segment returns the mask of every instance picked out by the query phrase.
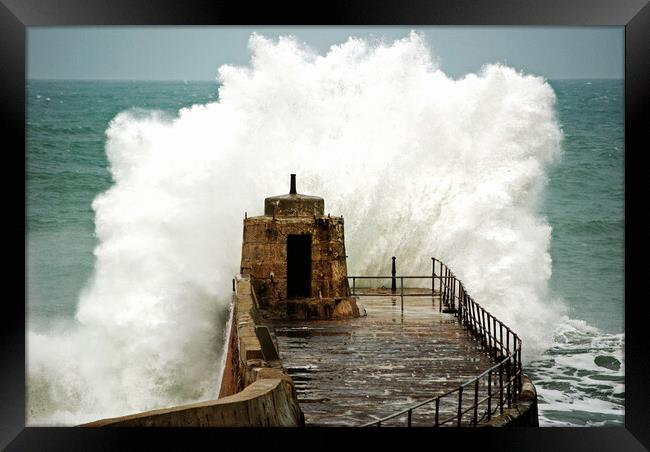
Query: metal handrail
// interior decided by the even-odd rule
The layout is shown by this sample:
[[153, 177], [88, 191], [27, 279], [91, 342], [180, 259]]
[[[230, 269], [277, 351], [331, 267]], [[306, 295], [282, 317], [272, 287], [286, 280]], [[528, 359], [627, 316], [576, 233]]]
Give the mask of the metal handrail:
[[[428, 275], [418, 276], [397, 275], [396, 278], [413, 279], [422, 279], [441, 278], [441, 276]], [[352, 276], [347, 276], [349, 280], [351, 278], [362, 279], [390, 279], [394, 276], [360, 276], [354, 275]]]
[[[432, 275], [424, 277], [393, 276], [387, 277], [350, 277], [357, 279], [369, 279], [400, 278], [402, 282], [401, 292], [403, 297], [403, 278], [432, 278], [432, 295], [434, 292], [435, 279], [439, 279], [440, 310], [443, 302], [450, 308], [462, 326], [472, 333], [474, 337], [489, 354], [492, 359], [498, 360], [494, 365], [477, 376], [446, 392], [418, 403], [406, 409], [362, 425], [379, 427], [387, 421], [407, 415], [407, 426], [412, 426], [413, 411], [426, 405], [435, 403], [435, 422], [433, 426], [440, 426], [455, 420], [457, 426], [463, 425], [463, 416], [474, 410], [470, 425], [478, 425], [478, 406], [487, 401], [487, 410], [481, 417], [481, 421], [486, 415], [488, 420], [498, 410], [502, 415], [506, 402], [509, 409], [521, 390], [522, 380], [521, 349], [522, 341], [510, 328], [478, 304], [466, 291], [461, 281], [440, 260], [440, 273], [436, 276], [435, 267], [436, 259], [432, 257], [433, 265]], [[440, 402], [443, 398], [448, 397], [458, 392], [458, 406], [455, 414], [440, 421]], [[473, 403], [468, 407], [463, 407], [463, 392], [469, 385], [474, 385]], [[487, 375], [488, 396], [479, 400], [479, 382]], [[492, 389], [492, 379], [498, 373], [498, 388]], [[492, 399], [497, 399], [493, 410]], [[504, 373], [507, 373], [504, 385]], [[504, 328], [506, 338], [504, 343]]]
[[[382, 279], [392, 279], [392, 284], [391, 291], [395, 296], [399, 295], [401, 300], [401, 310], [403, 313], [404, 307], [404, 297], [413, 296], [426, 296], [430, 295], [433, 296], [435, 292], [434, 287], [435, 278], [438, 278], [434, 275], [420, 276], [398, 276], [394, 274], [390, 276], [348, 276], [347, 279], [352, 279], [352, 288], [350, 293], [352, 296], [357, 295], [356, 290], [356, 279], [369, 279], [373, 280]], [[428, 293], [420, 293], [412, 294], [404, 293], [404, 279], [432, 279], [432, 285], [430, 294]], [[365, 296], [385, 296], [385, 294], [358, 294]], [[399, 294], [397, 294], [396, 281], [398, 278], [400, 282]]]

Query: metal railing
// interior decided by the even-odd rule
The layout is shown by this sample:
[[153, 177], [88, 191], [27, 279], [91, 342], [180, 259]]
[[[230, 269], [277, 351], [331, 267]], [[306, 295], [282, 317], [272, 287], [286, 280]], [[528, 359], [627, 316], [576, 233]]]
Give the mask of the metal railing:
[[[440, 297], [440, 311], [445, 303], [445, 312], [453, 313], [457, 318], [461, 326], [467, 329], [489, 355], [495, 364], [484, 372], [451, 390], [388, 416], [367, 423], [361, 426], [404, 425], [410, 427], [414, 424], [434, 426], [452, 425], [457, 426], [475, 426], [497, 413], [502, 414], [505, 407], [511, 408], [521, 390], [522, 378], [521, 353], [521, 339], [507, 326], [473, 300], [466, 291], [462, 283], [444, 263], [432, 258], [432, 276], [397, 276], [393, 267], [393, 274], [389, 277], [372, 277], [352, 276], [353, 282], [352, 294], [355, 294], [356, 279], [400, 279], [401, 284], [400, 291], [403, 312], [403, 297], [410, 295], [404, 293], [403, 280], [411, 278], [426, 278], [432, 281], [431, 295], [438, 293]], [[436, 275], [436, 262], [439, 262], [439, 273]], [[438, 280], [438, 292], [434, 289]]]
[[[442, 280], [440, 276], [435, 275], [436, 259], [432, 257], [432, 274], [425, 276], [410, 276], [396, 275], [396, 257], [392, 257], [392, 269], [391, 276], [348, 276], [347, 278], [352, 281], [351, 290], [351, 295], [368, 296], [384, 296], [387, 294], [381, 293], [358, 293], [356, 284], [357, 280], [383, 280], [391, 279], [391, 295], [398, 295], [396, 284], [396, 282], [399, 278], [400, 283], [399, 294], [401, 301], [401, 310], [403, 313], [404, 307], [404, 297], [413, 296], [435, 296], [435, 281], [437, 277], [441, 281], [439, 285], [442, 285]], [[427, 279], [431, 280], [431, 291], [424, 293], [404, 293], [404, 279]]]
[[[404, 293], [404, 279], [431, 279], [432, 281], [436, 278], [432, 276], [395, 276], [394, 279], [399, 280], [400, 284], [399, 288], [391, 289], [390, 295], [399, 296], [401, 300], [401, 310], [404, 311], [404, 297], [415, 296], [434, 296], [434, 290], [432, 287], [431, 291], [424, 293]], [[384, 293], [360, 292], [362, 293], [357, 292], [357, 288], [356, 284], [357, 280], [370, 280], [393, 279], [393, 277], [381, 276], [350, 276], [347, 278], [352, 280], [351, 295], [364, 296], [383, 296], [388, 295]]]

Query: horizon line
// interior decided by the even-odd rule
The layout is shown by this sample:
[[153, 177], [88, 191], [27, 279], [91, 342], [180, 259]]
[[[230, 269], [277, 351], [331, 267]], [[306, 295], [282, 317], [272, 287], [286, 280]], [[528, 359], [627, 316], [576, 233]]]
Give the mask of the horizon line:
[[[33, 81], [84, 81], [107, 82], [184, 82], [216, 82], [216, 84], [221, 84], [215, 79], [151, 79], [129, 78], [50, 78], [32, 77], [24, 79], [26, 82]], [[625, 77], [545, 77], [541, 76], [547, 80], [625, 80]]]

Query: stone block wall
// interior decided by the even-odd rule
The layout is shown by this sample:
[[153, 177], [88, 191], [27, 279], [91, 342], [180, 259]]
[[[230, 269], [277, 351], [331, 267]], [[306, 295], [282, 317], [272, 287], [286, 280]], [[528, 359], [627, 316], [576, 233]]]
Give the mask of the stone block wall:
[[301, 425], [301, 414], [297, 403], [292, 394], [293, 390], [292, 385], [282, 378], [263, 378], [253, 383], [237, 394], [216, 400], [150, 411], [122, 417], [105, 419], [82, 425], [80, 427], [243, 427], [295, 427]]
[[279, 217], [260, 216], [245, 219], [242, 250], [241, 275], [250, 276], [262, 307], [287, 298], [287, 235], [311, 234], [312, 238], [311, 258], [312, 262], [311, 279], [311, 298], [326, 298], [347, 297], [350, 293], [348, 281], [344, 237], [344, 225], [342, 217]]

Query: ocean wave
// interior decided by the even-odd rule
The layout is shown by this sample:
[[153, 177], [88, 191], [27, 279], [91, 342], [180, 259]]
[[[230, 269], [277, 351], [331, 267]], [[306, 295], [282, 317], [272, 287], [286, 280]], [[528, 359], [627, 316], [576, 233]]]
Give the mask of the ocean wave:
[[541, 357], [526, 364], [526, 369], [535, 383], [539, 399], [540, 425], [590, 426], [601, 425], [619, 425], [623, 423], [625, 390], [624, 381], [625, 368], [624, 359], [624, 334], [604, 333], [580, 320], [564, 318], [555, 333], [555, 345], [545, 352]]

